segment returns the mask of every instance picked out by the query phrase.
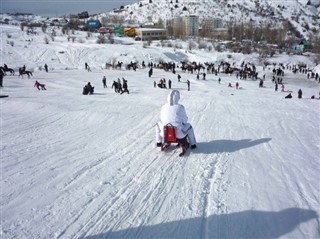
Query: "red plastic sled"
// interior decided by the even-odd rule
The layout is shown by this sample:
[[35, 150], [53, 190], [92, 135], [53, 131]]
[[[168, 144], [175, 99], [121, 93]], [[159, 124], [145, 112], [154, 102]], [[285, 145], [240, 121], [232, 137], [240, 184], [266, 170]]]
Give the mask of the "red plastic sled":
[[176, 143], [181, 147], [182, 151], [179, 156], [182, 156], [186, 151], [189, 146], [189, 144], [187, 140], [187, 136], [181, 139], [176, 138], [176, 127], [171, 124], [167, 124], [166, 126], [165, 124], [163, 131], [164, 133], [163, 142], [161, 146], [161, 151], [163, 151], [167, 148], [173, 143]]

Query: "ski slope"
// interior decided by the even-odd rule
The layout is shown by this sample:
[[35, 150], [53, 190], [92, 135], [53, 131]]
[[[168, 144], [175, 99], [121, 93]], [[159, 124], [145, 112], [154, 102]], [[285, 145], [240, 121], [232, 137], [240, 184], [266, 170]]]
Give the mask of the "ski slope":
[[[2, 62], [16, 69], [24, 64], [34, 72], [32, 77], [5, 76], [1, 93], [10, 95], [1, 101], [1, 238], [133, 238], [137, 239], [158, 238], [298, 238], [319, 238], [320, 232], [319, 215], [319, 160], [320, 150], [319, 99], [311, 100], [310, 95], [319, 96], [320, 85], [302, 73], [293, 74], [290, 70], [285, 70], [284, 82], [286, 89], [293, 92], [293, 99], [284, 99], [287, 92], [275, 92], [272, 80], [272, 67], [264, 71], [258, 63], [259, 76], [266, 75], [265, 88], [259, 88], [256, 80], [237, 80], [235, 75], [207, 74], [206, 80], [197, 80], [195, 75], [177, 71], [182, 77], [181, 83], [177, 82], [177, 75], [156, 68], [152, 77], [148, 78], [148, 68], [140, 68], [136, 71], [103, 69], [104, 59], [115, 55], [120, 59], [154, 60], [167, 56], [170, 49], [153, 46], [149, 48], [116, 45], [106, 47], [57, 41], [46, 46], [50, 56], [43, 57], [42, 36], [26, 47], [18, 44], [2, 53]], [[160, 78], [172, 79], [172, 89], [180, 90], [181, 102], [185, 107], [197, 139], [197, 149], [190, 151], [183, 157], [178, 157], [178, 151], [161, 152], [156, 146], [154, 124], [159, 120], [161, 107], [165, 102], [170, 89], [153, 88], [153, 81], [159, 82]], [[110, 85], [119, 77], [128, 80], [130, 94], [116, 94]], [[186, 52], [182, 49], [180, 54], [202, 63], [211, 56], [200, 51]], [[82, 95], [82, 88], [89, 80], [95, 88], [95, 95]], [[39, 91], [33, 87], [35, 79], [46, 85], [47, 91]], [[240, 83], [240, 89], [226, 87], [230, 81], [234, 87], [236, 80]], [[241, 57], [245, 62], [256, 58], [254, 54]], [[294, 64], [295, 57], [277, 60]], [[49, 73], [39, 70], [46, 62], [49, 66]], [[102, 78], [105, 74], [108, 88], [102, 88]], [[93, 72], [84, 70], [84, 62], [88, 62]], [[303, 99], [297, 99], [297, 91], [301, 88], [303, 92]], [[187, 91], [186, 79], [191, 80], [191, 91]], [[212, 55], [211, 59], [220, 59], [218, 55]], [[99, 51], [107, 54], [92, 54]]]

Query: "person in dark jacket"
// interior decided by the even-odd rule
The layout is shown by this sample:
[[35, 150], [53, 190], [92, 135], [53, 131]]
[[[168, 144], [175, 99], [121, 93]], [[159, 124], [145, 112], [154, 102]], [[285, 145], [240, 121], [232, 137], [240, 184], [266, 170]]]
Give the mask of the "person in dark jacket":
[[3, 87], [3, 78], [5, 74], [3, 70], [1, 68], [0, 71], [0, 87]]
[[152, 76], [153, 72], [153, 68], [151, 67], [148, 73], [149, 74], [149, 78]]
[[190, 82], [191, 81], [187, 80], [188, 91], [190, 91]]
[[104, 75], [102, 80], [103, 86], [103, 88], [107, 88], [106, 79], [106, 77]]
[[93, 88], [90, 82], [88, 82], [88, 84], [84, 86], [83, 91], [83, 95], [90, 95], [94, 93], [94, 86]]
[[122, 93], [127, 92], [129, 94], [128, 86], [127, 82], [128, 81], [123, 78], [123, 82], [122, 87], [123, 88], [120, 94], [124, 94]]
[[285, 98], [288, 99], [292, 98], [292, 96], [290, 92]]
[[112, 88], [114, 88], [116, 94], [117, 92], [118, 94], [118, 87], [119, 89], [118, 84], [118, 82], [117, 81], [113, 81]]
[[46, 72], [48, 72], [48, 65], [46, 63], [44, 66]]
[[177, 78], [178, 76], [178, 82], [180, 82], [181, 78], [180, 74], [178, 74]]
[[299, 89], [298, 94], [298, 98], [301, 99], [302, 97], [302, 91], [303, 90]]

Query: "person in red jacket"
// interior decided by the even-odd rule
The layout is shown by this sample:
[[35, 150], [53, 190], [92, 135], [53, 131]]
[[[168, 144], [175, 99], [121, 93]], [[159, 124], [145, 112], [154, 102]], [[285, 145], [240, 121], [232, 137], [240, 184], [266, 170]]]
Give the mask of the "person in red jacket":
[[36, 80], [34, 86], [35, 87], [39, 90], [41, 89], [42, 90], [46, 90], [46, 89], [45, 85], [40, 83]]

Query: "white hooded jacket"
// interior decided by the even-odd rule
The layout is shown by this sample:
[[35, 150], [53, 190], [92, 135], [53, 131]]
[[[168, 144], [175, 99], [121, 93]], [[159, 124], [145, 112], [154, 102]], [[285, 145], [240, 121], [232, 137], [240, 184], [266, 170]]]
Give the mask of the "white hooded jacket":
[[169, 95], [167, 100], [169, 102], [162, 106], [161, 111], [161, 121], [162, 125], [171, 124], [176, 127], [176, 137], [178, 138], [182, 138], [186, 136], [188, 131], [189, 127], [192, 127], [187, 123], [188, 119], [184, 106], [179, 104], [180, 96], [180, 95], [179, 91], [175, 90], [173, 90]]

